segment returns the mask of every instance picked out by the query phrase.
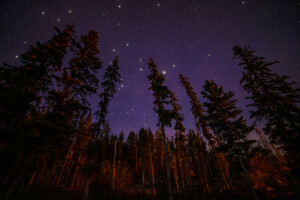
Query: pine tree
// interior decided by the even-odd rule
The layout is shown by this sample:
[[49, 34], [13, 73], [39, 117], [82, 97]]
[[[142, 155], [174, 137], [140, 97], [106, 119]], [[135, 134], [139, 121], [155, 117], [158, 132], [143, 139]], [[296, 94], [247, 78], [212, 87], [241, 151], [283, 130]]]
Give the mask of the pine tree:
[[159, 72], [156, 65], [152, 59], [153, 58], [150, 58], [150, 62], [148, 62], [149, 68], [151, 71], [150, 75], [148, 77], [149, 82], [150, 80], [151, 85], [149, 89], [153, 91], [154, 101], [154, 111], [157, 113], [158, 117], [158, 123], [157, 125], [161, 128], [163, 139], [164, 145], [165, 159], [165, 163], [167, 176], [169, 195], [169, 199], [171, 200], [173, 199], [172, 195], [172, 191], [170, 173], [169, 169], [168, 152], [166, 137], [165, 132], [165, 126], [170, 127], [172, 119], [174, 119], [175, 115], [174, 111], [166, 108], [167, 105], [170, 104], [170, 91], [164, 84], [165, 77], [161, 74]]
[[180, 74], [180, 83], [185, 89], [188, 96], [190, 100], [191, 106], [191, 110], [193, 114], [197, 131], [198, 137], [200, 137], [201, 131], [202, 128], [202, 133], [204, 137], [208, 140], [211, 147], [213, 148], [215, 144], [214, 136], [210, 133], [208, 128], [207, 127], [207, 123], [205, 120], [204, 116], [204, 111], [202, 107], [201, 103], [198, 99], [197, 95], [194, 91], [190, 83], [187, 78]]
[[174, 118], [176, 122], [174, 128], [174, 129], [179, 131], [180, 133], [184, 133], [186, 129], [185, 128], [183, 124], [183, 120], [184, 120], [183, 114], [179, 113], [179, 112], [182, 108], [182, 106], [178, 103], [179, 101], [176, 97], [174, 93], [170, 91], [170, 102], [172, 106], [174, 114], [175, 114]]
[[263, 119], [267, 121], [263, 130], [266, 134], [270, 136], [271, 141], [275, 144], [280, 145], [287, 155], [290, 165], [296, 167], [300, 165], [295, 162], [299, 162], [299, 150], [298, 146], [300, 141], [300, 109], [297, 105], [300, 101], [300, 88], [294, 88], [295, 82], [288, 82], [288, 76], [281, 76], [273, 72], [271, 68], [278, 62], [267, 62], [264, 57], [254, 56], [255, 51], [251, 50], [249, 46], [242, 47], [238, 46], [234, 46], [233, 50], [235, 59], [240, 59], [243, 61], [238, 65], [243, 67], [243, 75], [240, 82], [242, 86], [251, 96], [245, 97], [253, 102], [249, 106], [252, 108], [250, 117], [260, 121]]
[[218, 86], [214, 81], [206, 81], [206, 84], [202, 87], [205, 89], [201, 92], [203, 96], [208, 101], [203, 104], [207, 110], [208, 115], [206, 117], [208, 125], [220, 141], [218, 145], [218, 150], [222, 152], [226, 153], [237, 158], [245, 175], [247, 181], [251, 189], [253, 195], [256, 200], [257, 197], [254, 189], [241, 158], [242, 155], [246, 155], [249, 151], [251, 144], [255, 142], [247, 139], [247, 134], [254, 129], [248, 126], [242, 116], [240, 118], [241, 111], [236, 104], [237, 100], [232, 98], [234, 95], [232, 91], [225, 93], [222, 86]]
[[95, 126], [96, 131], [98, 135], [100, 131], [102, 126], [104, 125], [106, 121], [105, 117], [108, 112], [108, 108], [109, 102], [113, 97], [116, 92], [116, 88], [118, 83], [121, 83], [121, 76], [119, 72], [118, 60], [118, 56], [113, 60], [113, 64], [106, 69], [104, 76], [104, 80], [101, 84], [102, 89], [103, 87], [103, 92], [99, 95], [100, 101], [98, 105], [99, 110], [95, 113], [96, 117], [98, 118], [97, 121], [94, 126]]

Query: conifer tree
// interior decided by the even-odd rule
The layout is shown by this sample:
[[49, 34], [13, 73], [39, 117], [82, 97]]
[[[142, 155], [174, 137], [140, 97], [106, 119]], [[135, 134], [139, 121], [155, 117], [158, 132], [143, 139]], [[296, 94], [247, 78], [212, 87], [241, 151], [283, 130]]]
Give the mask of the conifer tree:
[[179, 101], [176, 97], [174, 93], [175, 92], [170, 91], [170, 102], [172, 106], [174, 114], [175, 115], [174, 118], [176, 122], [174, 128], [174, 129], [179, 131], [180, 133], [184, 133], [186, 129], [185, 128], [183, 124], [183, 120], [184, 120], [183, 114], [179, 113], [179, 112], [182, 108], [182, 106], [178, 103]]
[[148, 77], [149, 82], [150, 80], [151, 85], [149, 89], [153, 91], [154, 101], [154, 111], [157, 113], [158, 117], [158, 123], [157, 125], [161, 128], [163, 139], [164, 145], [165, 159], [165, 163], [167, 176], [169, 195], [169, 199], [171, 200], [173, 199], [172, 194], [172, 190], [170, 174], [169, 168], [168, 151], [166, 138], [165, 131], [165, 127], [170, 127], [172, 119], [174, 119], [175, 116], [174, 111], [166, 108], [167, 105], [170, 104], [170, 90], [165, 86], [164, 85], [165, 77], [161, 74], [159, 72], [156, 65], [152, 59], [151, 57], [149, 62], [148, 63], [150, 71], [150, 75]]
[[99, 95], [100, 101], [98, 105], [98, 109], [99, 109], [95, 114], [97, 118], [97, 122], [94, 125], [98, 135], [106, 120], [105, 117], [108, 112], [108, 108], [109, 102], [113, 97], [116, 92], [116, 88], [118, 83], [121, 83], [121, 76], [119, 72], [118, 57], [116, 57], [113, 61], [112, 65], [108, 67], [107, 68], [104, 75], [104, 80], [101, 84], [102, 89], [103, 87], [103, 92]]
[[204, 116], [204, 111], [202, 107], [201, 103], [198, 98], [191, 85], [187, 78], [180, 74], [180, 83], [185, 89], [188, 96], [190, 100], [191, 106], [191, 110], [193, 114], [197, 131], [198, 137], [200, 137], [201, 131], [202, 128], [202, 133], [205, 138], [209, 141], [210, 146], [214, 147], [215, 142], [214, 139], [213, 135], [210, 133], [208, 128], [207, 127], [207, 123], [205, 120]]
[[246, 180], [251, 188], [251, 191], [255, 199], [257, 199], [256, 193], [243, 163], [241, 157], [249, 152], [251, 145], [254, 141], [247, 139], [247, 134], [254, 129], [248, 126], [242, 116], [240, 118], [241, 111], [236, 104], [237, 100], [232, 98], [235, 95], [231, 92], [225, 93], [222, 86], [218, 86], [214, 81], [208, 81], [208, 79], [203, 87], [205, 89], [201, 92], [203, 96], [208, 101], [204, 103], [208, 114], [206, 118], [208, 122], [208, 126], [213, 130], [215, 134], [220, 140], [218, 146], [218, 150], [226, 153], [232, 156], [236, 156], [245, 175]]
[[249, 46], [242, 47], [238, 46], [234, 46], [233, 50], [235, 59], [241, 59], [239, 66], [243, 67], [243, 75], [240, 81], [242, 86], [251, 96], [245, 97], [253, 102], [249, 105], [251, 108], [251, 118], [261, 121], [262, 119], [266, 120], [264, 131], [270, 138], [273, 143], [280, 145], [287, 155], [290, 165], [290, 166], [299, 167], [299, 150], [298, 146], [300, 141], [300, 109], [297, 105], [300, 101], [300, 88], [294, 88], [295, 82], [288, 82], [288, 76], [281, 76], [271, 71], [274, 64], [278, 63], [277, 61], [273, 62], [267, 62], [264, 57], [254, 56], [255, 51], [251, 50]]

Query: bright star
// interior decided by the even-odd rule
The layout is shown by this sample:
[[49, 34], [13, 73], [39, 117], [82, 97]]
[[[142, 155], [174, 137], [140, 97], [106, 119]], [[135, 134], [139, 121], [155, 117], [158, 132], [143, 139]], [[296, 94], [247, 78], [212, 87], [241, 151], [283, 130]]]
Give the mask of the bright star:
[[162, 74], [166, 74], [167, 73], [164, 69], [162, 72]]
[[17, 55], [14, 57], [17, 59], [20, 57]]
[[44, 15], [45, 15], [45, 11], [42, 11], [41, 14]]
[[125, 85], [121, 84], [121, 88], [125, 87], [123, 86]]
[[67, 12], [71, 14], [72, 12], [72, 10], [70, 10]]
[[245, 3], [245, 1], [240, 2], [244, 5]]
[[112, 49], [113, 52], [117, 51], [115, 50], [117, 49]]
[[160, 3], [157, 3], [158, 8], [160, 5]]
[[173, 64], [172, 67], [175, 67], [177, 65]]
[[143, 71], [143, 68], [139, 68], [140, 71]]
[[128, 48], [129, 44], [129, 43], [127, 43], [126, 45]]
[[122, 8], [122, 5], [118, 5], [118, 8]]

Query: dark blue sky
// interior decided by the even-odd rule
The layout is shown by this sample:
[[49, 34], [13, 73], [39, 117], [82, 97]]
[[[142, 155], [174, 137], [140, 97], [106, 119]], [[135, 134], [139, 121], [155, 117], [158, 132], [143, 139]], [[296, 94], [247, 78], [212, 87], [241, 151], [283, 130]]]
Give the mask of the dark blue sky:
[[[212, 79], [219, 84], [223, 85], [225, 90], [234, 92], [245, 117], [250, 118], [246, 108], [245, 94], [239, 83], [241, 76], [241, 70], [233, 59], [231, 48], [236, 44], [241, 45], [249, 45], [260, 55], [265, 57], [269, 60], [277, 60], [281, 62], [273, 68], [276, 72], [291, 76], [291, 80], [296, 81], [299, 88], [300, 76], [299, 56], [300, 48], [300, 0], [244, 0], [220, 0], [216, 1], [208, 0], [184, 0], [126, 0], [122, 1], [104, 0], [69, 1], [59, 0], [36, 0], [26, 1], [0, 0], [0, 61], [15, 65], [20, 62], [18, 55], [26, 51], [31, 43], [46, 41], [56, 33], [52, 27], [56, 26], [62, 29], [67, 23], [76, 25], [77, 34], [87, 33], [91, 29], [99, 33], [100, 56], [104, 63], [105, 68], [117, 54], [119, 58], [123, 82], [110, 105], [108, 119], [114, 133], [118, 134], [122, 129], [126, 136], [130, 130], [137, 131], [142, 127], [151, 127], [154, 131], [157, 119], [153, 109], [153, 101], [152, 92], [148, 90], [149, 84], [147, 77], [148, 73], [147, 60], [152, 56], [160, 71], [165, 71], [167, 87], [174, 91], [182, 104], [185, 117], [185, 124], [187, 128], [194, 128], [194, 122], [190, 109], [190, 104], [183, 88], [179, 86], [179, 73], [183, 73], [189, 80], [202, 101], [200, 94], [202, 86], [207, 79]], [[94, 109], [98, 99], [92, 97], [92, 104]], [[168, 130], [169, 135], [173, 132]]]

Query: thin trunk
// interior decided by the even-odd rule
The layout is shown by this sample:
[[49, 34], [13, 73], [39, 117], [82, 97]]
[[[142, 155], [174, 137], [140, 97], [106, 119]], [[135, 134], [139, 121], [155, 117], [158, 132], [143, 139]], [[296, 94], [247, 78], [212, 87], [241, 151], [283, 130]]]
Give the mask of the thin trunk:
[[177, 169], [177, 162], [175, 152], [174, 153], [173, 157], [174, 163], [174, 177], [176, 182], [176, 186], [177, 192], [179, 192], [180, 194], [181, 190], [180, 192], [179, 181]]
[[142, 174], [142, 196], [144, 200], [145, 197], [145, 180], [144, 171], [143, 156], [143, 148], [141, 151], [141, 160]]
[[35, 170], [28, 184], [29, 188], [31, 186], [35, 177], [37, 170]]
[[183, 168], [182, 161], [180, 161], [180, 165], [181, 179], [183, 189], [185, 186], [184, 181], [184, 177]]
[[115, 167], [116, 155], [117, 141], [115, 141], [114, 154], [113, 170], [113, 187], [112, 185], [113, 189], [114, 191], [115, 183]]
[[185, 154], [185, 152], [183, 152], [183, 154], [184, 162], [185, 166], [186, 180], [188, 185], [191, 185], [190, 173], [188, 172], [190, 172], [189, 169]]
[[156, 192], [155, 191], [155, 185], [154, 172], [153, 165], [152, 156], [151, 143], [149, 143], [149, 155], [150, 159], [151, 171], [152, 188], [152, 191], [153, 199], [155, 199]]
[[214, 177], [209, 163], [208, 159], [206, 159], [208, 166], [209, 170], [212, 180], [214, 180]]
[[168, 185], [169, 196], [169, 200], [173, 200], [172, 191], [171, 181], [169, 168], [168, 153], [167, 144], [166, 137], [165, 133], [164, 126], [162, 126], [162, 132], [164, 145], [165, 159], [165, 164], [167, 177]]
[[135, 147], [136, 151], [136, 157], [135, 161], [136, 159], [135, 170], [137, 174], [138, 163], [137, 165], [138, 162], [137, 159], [137, 147]]
[[89, 178], [86, 184], [86, 187], [84, 197], [83, 199], [86, 200], [90, 199], [89, 198], [89, 190], [90, 184], [90, 180]]
[[73, 167], [74, 163], [73, 162], [68, 172], [65, 184], [65, 187], [67, 187], [67, 185], [70, 173]]
[[245, 167], [239, 155], [237, 156], [238, 158], [238, 160], [243, 172], [245, 176], [246, 181], [249, 186], [251, 190], [252, 196], [253, 194], [253, 199], [256, 200], [258, 200], [258, 198], [252, 183], [249, 177]]

